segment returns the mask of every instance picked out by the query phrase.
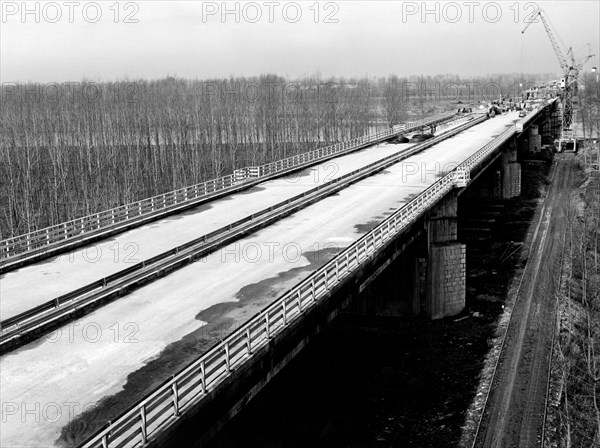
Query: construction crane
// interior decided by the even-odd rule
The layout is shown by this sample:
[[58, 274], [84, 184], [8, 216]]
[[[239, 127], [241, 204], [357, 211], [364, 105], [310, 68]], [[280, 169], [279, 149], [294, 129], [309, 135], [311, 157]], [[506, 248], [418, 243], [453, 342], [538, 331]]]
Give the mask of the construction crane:
[[562, 110], [561, 134], [558, 151], [561, 152], [563, 145], [573, 142], [573, 148], [575, 148], [575, 138], [573, 128], [573, 101], [577, 94], [579, 72], [583, 69], [583, 65], [594, 56], [590, 54], [578, 63], [571, 47], [566, 54], [570, 57], [570, 62], [566, 59], [562, 51], [550, 26], [549, 20], [541, 8], [534, 17], [526, 26], [523, 30], [522, 35], [535, 22], [537, 17], [541, 19], [563, 72], [563, 77], [561, 80], [561, 97], [563, 112]]

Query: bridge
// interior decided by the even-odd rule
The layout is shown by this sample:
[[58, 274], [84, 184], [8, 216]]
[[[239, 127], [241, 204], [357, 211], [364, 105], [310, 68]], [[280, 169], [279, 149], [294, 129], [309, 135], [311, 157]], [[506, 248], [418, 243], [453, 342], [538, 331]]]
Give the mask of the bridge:
[[[522, 184], [518, 152], [540, 149], [542, 134], [551, 137], [559, 134], [556, 101], [550, 99], [521, 119], [514, 111], [491, 118], [484, 114], [445, 114], [258, 167], [247, 167], [227, 176], [1, 242], [0, 325], [2, 419], [2, 445], [37, 445], [61, 437], [87, 447], [176, 446], [183, 440], [207, 441], [340, 312], [421, 316], [436, 319], [459, 314], [465, 305], [465, 244], [458, 240], [457, 223], [462, 201], [475, 197], [517, 197]], [[131, 391], [117, 416], [107, 417], [99, 410], [126, 385]], [[398, 136], [413, 134], [434, 129], [438, 135], [421, 143], [389, 143]], [[64, 430], [76, 415], [89, 420], [74, 432]], [[155, 375], [135, 376], [138, 369], [155, 362]]]

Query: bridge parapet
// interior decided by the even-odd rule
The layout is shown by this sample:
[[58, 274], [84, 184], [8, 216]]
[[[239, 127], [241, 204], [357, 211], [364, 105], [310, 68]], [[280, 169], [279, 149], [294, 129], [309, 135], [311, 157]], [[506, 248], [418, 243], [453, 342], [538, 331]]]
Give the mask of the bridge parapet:
[[458, 168], [454, 171], [455, 175], [455, 187], [459, 188], [466, 187], [468, 183], [470, 180], [470, 174], [469, 170], [463, 167], [462, 168]]

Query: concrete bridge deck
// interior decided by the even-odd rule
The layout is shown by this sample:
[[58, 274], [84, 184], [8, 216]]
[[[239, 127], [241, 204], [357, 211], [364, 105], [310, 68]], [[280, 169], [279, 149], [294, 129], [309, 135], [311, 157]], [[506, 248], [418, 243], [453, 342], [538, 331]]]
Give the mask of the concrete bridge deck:
[[[342, 176], [363, 166], [404, 150], [416, 144], [393, 145], [384, 143], [326, 161], [297, 173], [264, 182], [247, 190], [220, 198], [186, 211], [125, 232], [88, 246], [76, 249], [62, 255], [0, 275], [0, 318], [4, 320], [66, 293], [113, 274], [134, 264], [151, 258], [165, 251], [226, 226], [231, 223]], [[438, 126], [439, 132], [452, 129], [458, 126], [456, 122]]]
[[[485, 122], [343, 190], [217, 252], [80, 319], [47, 338], [27, 345], [0, 358], [0, 396], [8, 397], [16, 407], [3, 412], [0, 441], [3, 446], [36, 446], [57, 440], [61, 430], [71, 419], [69, 403], [77, 403], [75, 413], [123, 390], [129, 376], [163, 355], [163, 351], [170, 343], [173, 350], [184, 337], [202, 339], [202, 328], [225, 322], [230, 329], [243, 322], [319, 267], [326, 259], [326, 255], [342, 250], [438, 179], [444, 166], [450, 169], [470, 156], [518, 120], [518, 113], [509, 113]], [[175, 223], [196, 234], [206, 212], [224, 207], [231, 213], [249, 203], [248, 196], [240, 195], [236, 200], [217, 202], [211, 209], [179, 219], [166, 219], [165, 224]], [[345, 157], [338, 162], [341, 173], [365, 162], [365, 158], [377, 157], [399, 149], [398, 145], [380, 145], [375, 148]], [[266, 202], [275, 190], [284, 195], [290, 190], [313, 184], [313, 177], [305, 176], [296, 185], [283, 180], [271, 183], [267, 189], [252, 191], [252, 204], [262, 196]], [[145, 378], [146, 384], [136, 384], [129, 399], [135, 401], [147, 390], [163, 380], [149, 372]], [[35, 418], [36, 404], [57, 404], [60, 414], [55, 418]], [[39, 285], [51, 263], [37, 265], [30, 278], [21, 284]], [[144, 245], [149, 252], [153, 242], [173, 237], [173, 227], [166, 226], [159, 238], [155, 232]], [[173, 372], [200, 353], [182, 351], [173, 363]], [[67, 270], [57, 277], [57, 284], [66, 283], [64, 274], [75, 277], [67, 256], [62, 256]], [[107, 251], [105, 263], [94, 265], [93, 273], [102, 266], [111, 269], [113, 252]], [[132, 242], [132, 236], [124, 234], [119, 243]], [[45, 412], [57, 413], [54, 407]], [[103, 419], [97, 415], [95, 425]]]

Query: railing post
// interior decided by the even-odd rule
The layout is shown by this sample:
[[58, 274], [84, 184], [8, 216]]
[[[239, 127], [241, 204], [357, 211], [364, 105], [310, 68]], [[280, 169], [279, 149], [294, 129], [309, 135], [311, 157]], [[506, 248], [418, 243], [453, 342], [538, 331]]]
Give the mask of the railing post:
[[142, 438], [142, 443], [147, 443], [147, 433], [146, 416], [145, 403], [142, 403], [139, 408], [140, 412], [140, 426]]
[[227, 373], [230, 373], [231, 371], [230, 358], [230, 350], [229, 343], [227, 340], [224, 344], [225, 354], [225, 361]]
[[283, 322], [283, 326], [286, 326], [287, 324], [287, 303], [285, 299], [282, 302], [282, 306]]
[[252, 353], [251, 340], [250, 328], [249, 325], [246, 329], [246, 338], [247, 350], [247, 354], [250, 356]]
[[265, 328], [266, 338], [267, 340], [270, 339], [271, 335], [270, 334], [270, 320], [268, 311], [265, 315]]
[[298, 289], [297, 299], [299, 311], [301, 313], [303, 312], [301, 300], [301, 291], [302, 290]]
[[[108, 448], [108, 434], [105, 433], [102, 437], [102, 447], [104, 448]], [[109, 420], [108, 425], [110, 428], [110, 422]]]
[[206, 394], [207, 389], [206, 378], [206, 373], [205, 362], [203, 359], [200, 364], [200, 375], [202, 394]]
[[177, 416], [176, 417], [180, 415], [179, 410], [178, 390], [177, 383], [175, 379], [175, 375], [173, 375], [173, 381], [172, 388], [173, 396], [174, 416]]

